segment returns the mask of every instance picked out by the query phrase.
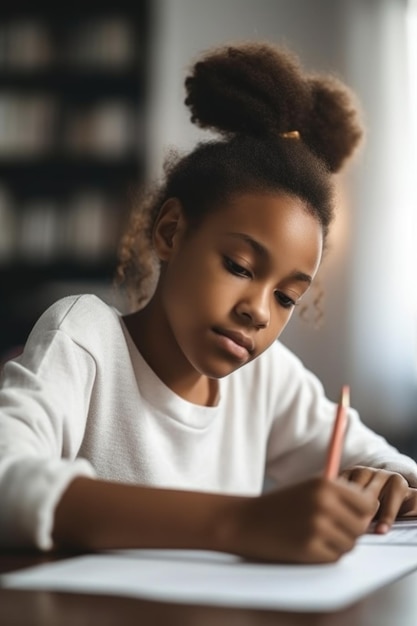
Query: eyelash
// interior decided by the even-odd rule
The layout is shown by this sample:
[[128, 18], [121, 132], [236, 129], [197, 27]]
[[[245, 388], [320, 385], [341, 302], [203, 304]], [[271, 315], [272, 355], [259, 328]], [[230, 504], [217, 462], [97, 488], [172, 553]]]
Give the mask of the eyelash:
[[275, 297], [278, 302], [283, 308], [290, 309], [296, 306], [297, 304], [295, 301], [283, 293], [283, 292], [278, 291], [276, 292], [275, 293]]
[[[246, 278], [252, 278], [252, 274], [251, 272], [228, 257], [224, 257], [224, 263], [226, 270], [235, 275], [239, 277]], [[293, 299], [289, 297], [281, 291], [276, 291], [274, 295], [279, 305], [287, 309], [293, 308], [297, 303]]]
[[252, 274], [251, 272], [228, 257], [224, 257], [224, 263], [227, 270], [231, 273], [237, 276], [245, 278], [252, 278]]

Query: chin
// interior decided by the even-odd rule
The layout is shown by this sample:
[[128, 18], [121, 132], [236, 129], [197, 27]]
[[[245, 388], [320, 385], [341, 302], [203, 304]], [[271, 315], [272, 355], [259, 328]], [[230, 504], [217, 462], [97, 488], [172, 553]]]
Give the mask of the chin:
[[218, 380], [226, 377], [242, 367], [251, 361], [246, 361], [243, 363], [234, 365], [230, 364], [223, 364], [216, 367], [207, 367], [197, 368], [200, 373], [208, 378]]

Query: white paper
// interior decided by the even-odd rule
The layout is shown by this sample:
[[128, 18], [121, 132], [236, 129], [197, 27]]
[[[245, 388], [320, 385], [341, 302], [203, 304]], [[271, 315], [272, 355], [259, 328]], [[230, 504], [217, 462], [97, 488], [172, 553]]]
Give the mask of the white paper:
[[8, 588], [31, 589], [126, 596], [180, 603], [303, 611], [320, 611], [335, 610], [345, 607], [384, 585], [417, 568], [417, 546], [382, 546], [359, 544], [336, 564], [314, 565], [284, 565], [248, 563], [232, 555], [208, 552], [144, 550], [116, 551], [79, 557], [42, 565], [0, 577], [0, 584]]
[[371, 532], [364, 535], [359, 539], [360, 543], [383, 545], [410, 545], [417, 546], [417, 519], [415, 518], [397, 520], [386, 534], [378, 534]]

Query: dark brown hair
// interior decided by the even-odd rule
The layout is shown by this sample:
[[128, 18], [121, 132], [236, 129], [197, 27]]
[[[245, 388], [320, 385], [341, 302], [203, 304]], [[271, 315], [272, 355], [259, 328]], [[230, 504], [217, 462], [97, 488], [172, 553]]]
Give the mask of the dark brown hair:
[[[309, 75], [303, 71], [297, 58], [289, 50], [267, 43], [246, 43], [209, 50], [193, 65], [185, 81], [186, 95], [185, 104], [190, 108], [192, 123], [216, 132], [221, 135], [216, 139], [199, 143], [193, 151], [180, 158], [169, 157], [165, 163], [165, 181], [135, 207], [129, 227], [120, 245], [119, 282], [126, 286], [133, 302], [139, 306], [149, 295], [149, 282], [156, 273], [150, 242], [150, 233], [161, 206], [170, 197], [179, 198], [190, 226], [197, 226], [207, 212], [218, 209], [233, 194], [253, 191], [282, 192], [302, 198], [308, 211], [321, 223], [325, 239], [333, 216], [333, 184], [331, 174], [338, 171], [360, 141], [362, 130], [353, 95], [344, 84], [334, 77]], [[299, 138], [294, 138], [293, 131], [297, 131]]]

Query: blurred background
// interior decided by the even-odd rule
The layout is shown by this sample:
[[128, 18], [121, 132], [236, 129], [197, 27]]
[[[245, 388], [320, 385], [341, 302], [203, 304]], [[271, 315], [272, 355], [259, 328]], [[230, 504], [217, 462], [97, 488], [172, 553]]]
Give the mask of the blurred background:
[[[284, 44], [296, 52], [307, 70], [330, 72], [348, 84], [358, 96], [366, 128], [366, 142], [338, 178], [338, 210], [328, 251], [320, 272], [319, 288], [311, 292], [306, 318], [296, 313], [281, 338], [321, 379], [328, 395], [337, 400], [342, 383], [350, 383], [352, 404], [360, 411], [363, 421], [388, 438], [397, 447], [417, 458], [417, 18], [417, 0], [149, 0], [81, 3], [75, 0], [65, 7], [36, 2], [0, 8], [0, 362], [18, 351], [39, 314], [57, 298], [74, 293], [95, 293], [114, 306], [123, 306], [112, 286], [118, 240], [124, 226], [136, 187], [160, 177], [165, 154], [172, 148], [185, 151], [210, 135], [191, 126], [184, 104], [183, 78], [197, 53], [214, 45], [245, 40], [263, 40]], [[321, 323], [317, 329], [314, 300], [320, 299]]]

